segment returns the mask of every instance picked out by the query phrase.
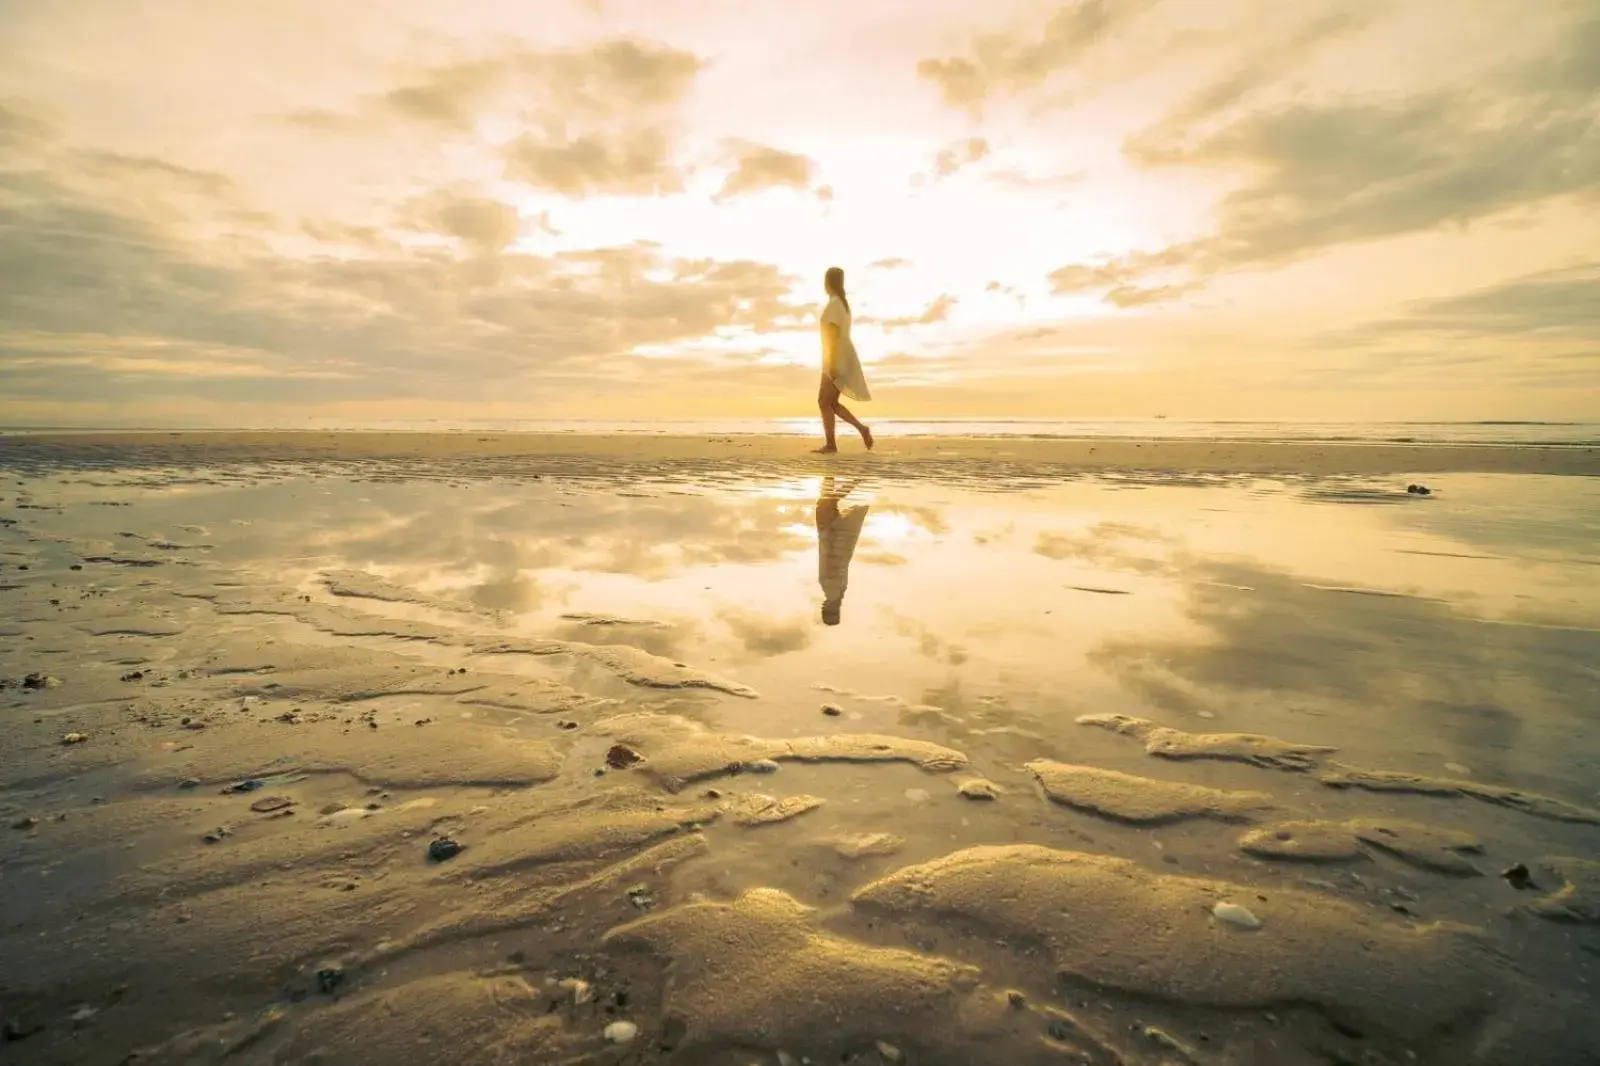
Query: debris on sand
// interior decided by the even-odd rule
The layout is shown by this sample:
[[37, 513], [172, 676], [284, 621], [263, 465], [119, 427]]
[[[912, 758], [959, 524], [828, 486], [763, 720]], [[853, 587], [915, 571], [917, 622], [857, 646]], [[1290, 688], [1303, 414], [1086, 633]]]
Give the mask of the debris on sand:
[[61, 744], [67, 746], [79, 744], [86, 742], [89, 738], [89, 734], [74, 731], [66, 733], [62, 738]]
[[1261, 921], [1255, 914], [1245, 907], [1231, 902], [1223, 901], [1214, 905], [1211, 912], [1219, 921], [1247, 930], [1256, 930], [1261, 928]]
[[431, 841], [428, 848], [428, 859], [433, 862], [442, 862], [453, 858], [464, 850], [464, 845], [447, 836], [442, 836]]
[[620, 1020], [608, 1024], [603, 1031], [604, 1039], [610, 1044], [628, 1044], [634, 1040], [638, 1032], [638, 1027], [635, 1023], [624, 1020]]
[[220, 826], [202, 835], [202, 841], [208, 844], [215, 844], [232, 835], [232, 828], [225, 826]]
[[643, 761], [644, 756], [626, 745], [618, 743], [608, 749], [605, 758], [606, 765], [612, 769], [624, 769]]
[[1500, 875], [1515, 889], [1520, 891], [1537, 890], [1539, 886], [1533, 881], [1529, 867], [1523, 863], [1517, 863], [1503, 870]]
[[1053, 801], [1108, 818], [1131, 823], [1153, 825], [1193, 818], [1209, 818], [1226, 821], [1247, 820], [1253, 813], [1274, 806], [1271, 796], [1257, 791], [1226, 791], [1202, 786], [1144, 778], [1111, 770], [1040, 760], [1024, 764], [1039, 780], [1047, 796]]
[[62, 684], [61, 679], [38, 672], [32, 672], [24, 676], [21, 683], [22, 689], [34, 691], [58, 687]]

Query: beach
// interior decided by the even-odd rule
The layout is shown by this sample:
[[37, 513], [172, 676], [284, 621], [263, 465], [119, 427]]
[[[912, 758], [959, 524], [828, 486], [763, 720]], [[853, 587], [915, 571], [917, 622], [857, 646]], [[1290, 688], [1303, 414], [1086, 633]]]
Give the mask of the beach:
[[1563, 1066], [1600, 1060], [1600, 449], [1589, 445], [913, 436], [821, 457], [792, 436], [150, 431], [0, 436], [0, 1064], [756, 1063], [1447, 1064]]

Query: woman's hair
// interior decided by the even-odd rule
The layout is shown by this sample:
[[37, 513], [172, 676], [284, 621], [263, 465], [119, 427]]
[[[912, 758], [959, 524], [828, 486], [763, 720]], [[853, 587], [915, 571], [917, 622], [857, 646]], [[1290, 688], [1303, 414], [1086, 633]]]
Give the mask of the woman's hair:
[[825, 274], [825, 286], [826, 290], [838, 296], [848, 312], [851, 310], [845, 290], [844, 272], [841, 267], [829, 267]]

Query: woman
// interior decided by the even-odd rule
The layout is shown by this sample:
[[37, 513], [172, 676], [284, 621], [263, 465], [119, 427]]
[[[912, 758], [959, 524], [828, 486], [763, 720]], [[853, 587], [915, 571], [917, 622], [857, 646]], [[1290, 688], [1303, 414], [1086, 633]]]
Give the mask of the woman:
[[821, 411], [825, 442], [817, 453], [828, 454], [837, 452], [835, 433], [836, 417], [842, 419], [857, 429], [869, 451], [874, 446], [872, 431], [840, 402], [841, 395], [860, 401], [869, 401], [871, 397], [857, 354], [850, 337], [851, 314], [844, 286], [844, 274], [841, 268], [831, 267], [825, 272], [825, 290], [830, 298], [820, 317], [823, 352], [823, 367], [818, 402]]

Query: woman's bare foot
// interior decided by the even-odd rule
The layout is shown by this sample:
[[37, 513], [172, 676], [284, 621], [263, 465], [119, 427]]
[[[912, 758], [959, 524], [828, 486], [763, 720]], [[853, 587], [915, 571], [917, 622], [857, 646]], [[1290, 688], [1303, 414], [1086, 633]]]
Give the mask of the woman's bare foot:
[[860, 430], [863, 441], [868, 450], [872, 450], [874, 443], [874, 437], [869, 426], [863, 425]]
[[812, 450], [814, 454], [837, 454], [837, 446], [826, 444], [818, 448]]

